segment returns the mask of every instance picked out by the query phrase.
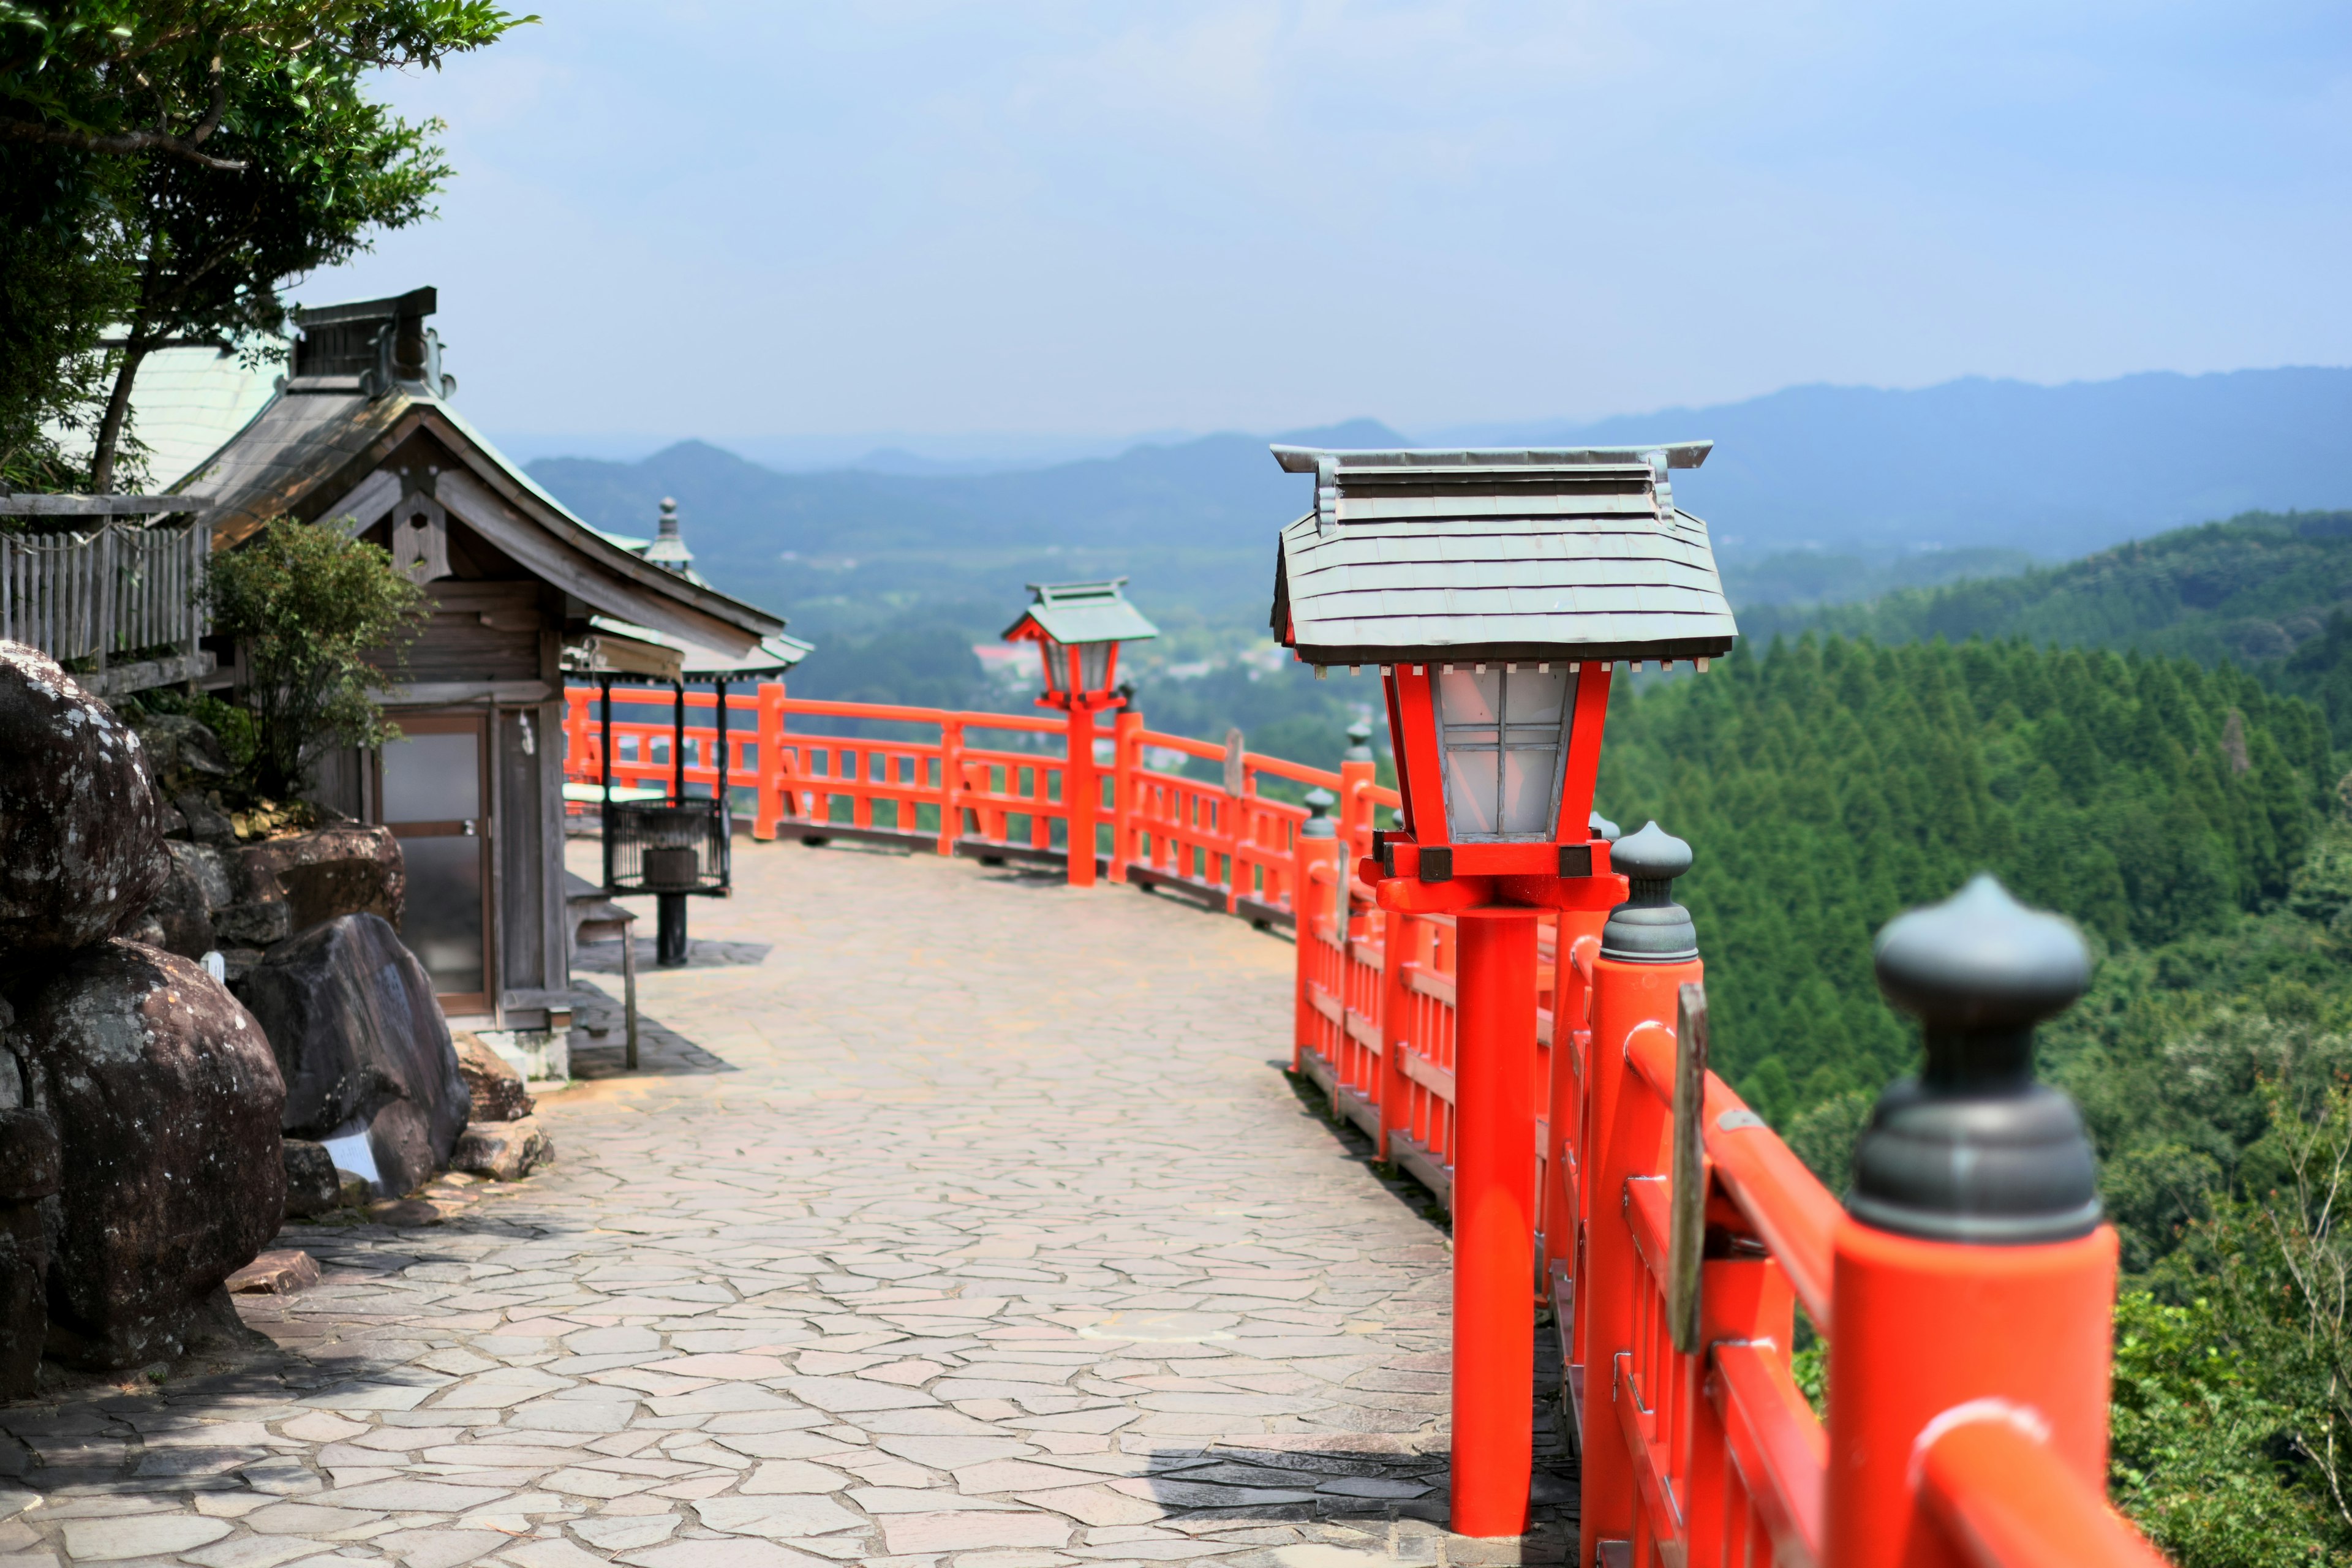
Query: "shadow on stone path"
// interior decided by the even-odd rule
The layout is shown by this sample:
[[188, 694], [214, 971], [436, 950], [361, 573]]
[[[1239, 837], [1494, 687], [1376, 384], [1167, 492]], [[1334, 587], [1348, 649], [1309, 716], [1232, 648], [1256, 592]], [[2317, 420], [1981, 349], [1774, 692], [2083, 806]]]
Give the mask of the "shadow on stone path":
[[[599, 1047], [585, 1082], [541, 1102], [560, 1163], [513, 1186], [445, 1181], [431, 1191], [445, 1221], [425, 1228], [289, 1226], [325, 1268], [320, 1285], [288, 1300], [246, 1298], [246, 1318], [282, 1348], [247, 1365], [5, 1410], [0, 1564], [167, 1561], [225, 1568], [336, 1563], [741, 1568], [835, 1563], [984, 1568], [1179, 1562], [1287, 1568], [1370, 1563], [1564, 1562], [1570, 1535], [1566, 1473], [1538, 1479], [1538, 1530], [1524, 1542], [1475, 1542], [1444, 1533], [1447, 1237], [1268, 1062], [1287, 1059], [1292, 949], [1242, 924], [1117, 886], [1074, 892], [959, 861], [743, 845], [737, 897], [696, 907], [709, 942], [766, 946], [757, 962], [639, 973], [648, 1027], [644, 1070], [622, 1074]], [[1546, 1464], [1558, 1459], [1549, 1412], [1537, 1412]]]

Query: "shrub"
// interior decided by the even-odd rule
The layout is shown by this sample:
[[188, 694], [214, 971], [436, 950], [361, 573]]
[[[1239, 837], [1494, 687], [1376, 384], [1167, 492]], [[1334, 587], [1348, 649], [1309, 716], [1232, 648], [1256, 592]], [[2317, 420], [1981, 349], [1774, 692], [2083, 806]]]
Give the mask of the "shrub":
[[252, 718], [251, 789], [261, 797], [282, 799], [301, 794], [319, 758], [335, 745], [377, 746], [398, 738], [373, 695], [401, 671], [404, 646], [417, 635], [425, 595], [394, 567], [388, 552], [326, 527], [280, 518], [243, 546], [215, 558], [207, 588], [217, 632], [236, 637], [243, 647], [245, 679], [236, 696]]

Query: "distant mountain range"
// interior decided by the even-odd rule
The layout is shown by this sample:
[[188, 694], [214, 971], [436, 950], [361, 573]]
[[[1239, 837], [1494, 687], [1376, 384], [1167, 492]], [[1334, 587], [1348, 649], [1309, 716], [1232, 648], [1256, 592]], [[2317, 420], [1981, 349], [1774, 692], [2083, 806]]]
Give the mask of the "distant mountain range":
[[[1757, 588], [1822, 574], [1757, 569], [1781, 552], [1850, 552], [1875, 568], [1855, 576], [1855, 596], [1907, 577], [1905, 558], [1932, 552], [2003, 550], [2054, 560], [2173, 527], [2242, 512], [2352, 505], [2352, 369], [2291, 368], [2190, 376], [2154, 374], [2053, 387], [1973, 378], [1918, 391], [1804, 386], [1736, 404], [1609, 419], [1449, 429], [1443, 444], [1613, 444], [1710, 437], [1718, 445], [1704, 469], [1676, 478], [1677, 500], [1710, 522], [1727, 569]], [[1276, 530], [1311, 503], [1307, 480], [1278, 471], [1261, 436], [1219, 435], [1054, 466], [979, 475], [870, 470], [778, 473], [703, 442], [683, 442], [636, 463], [552, 457], [530, 463], [530, 473], [593, 524], [619, 532], [648, 534], [661, 498], [676, 497], [706, 575], [745, 596], [789, 609], [811, 598], [847, 605], [877, 595], [1000, 602], [1028, 576], [1125, 570], [1220, 621], [1262, 609]], [[1276, 438], [1331, 446], [1412, 445], [1409, 437], [1369, 418]]]

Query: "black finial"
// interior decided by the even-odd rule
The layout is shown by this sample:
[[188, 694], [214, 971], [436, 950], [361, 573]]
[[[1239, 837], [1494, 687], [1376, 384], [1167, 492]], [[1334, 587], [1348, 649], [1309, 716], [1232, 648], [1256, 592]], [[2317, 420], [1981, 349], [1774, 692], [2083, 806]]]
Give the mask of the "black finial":
[[2074, 1003], [2089, 984], [2089, 956], [2078, 931], [2061, 917], [2021, 906], [1990, 874], [1979, 874], [1950, 900], [1899, 915], [1883, 929], [1874, 947], [1878, 983], [1892, 1005], [1921, 1020], [1927, 1058], [1919, 1074], [1888, 1087], [1857, 1147], [1847, 1210], [1864, 1224], [1921, 1238], [1983, 1245], [2021, 1245], [2073, 1239], [2093, 1231], [2100, 1220], [2094, 1156], [2078, 1111], [2068, 1096], [2033, 1079], [2033, 1028]]
[[1630, 900], [1612, 910], [1601, 937], [1601, 956], [1632, 963], [1675, 963], [1696, 958], [1696, 930], [1687, 910], [1672, 900], [1673, 881], [1690, 868], [1693, 858], [1688, 843], [1668, 835], [1653, 821], [1640, 831], [1612, 844], [1609, 868], [1629, 878]]
[[1360, 718], [1349, 726], [1346, 731], [1351, 743], [1342, 757], [1347, 762], [1371, 762], [1375, 760], [1370, 742], [1373, 727], [1370, 720]]
[[1591, 837], [1615, 844], [1621, 837], [1621, 830], [1618, 824], [1594, 811], [1589, 814], [1588, 827]]
[[1301, 827], [1302, 837], [1310, 839], [1328, 839], [1336, 837], [1337, 825], [1328, 815], [1331, 807], [1337, 804], [1337, 796], [1318, 786], [1304, 795], [1304, 802], [1310, 813], [1309, 818]]

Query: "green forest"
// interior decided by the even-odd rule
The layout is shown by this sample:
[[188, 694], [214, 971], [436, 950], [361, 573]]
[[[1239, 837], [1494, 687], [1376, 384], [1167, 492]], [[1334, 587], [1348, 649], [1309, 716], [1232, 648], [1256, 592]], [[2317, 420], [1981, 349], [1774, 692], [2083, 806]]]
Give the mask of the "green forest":
[[1741, 648], [1706, 675], [1622, 685], [1612, 707], [1599, 804], [1630, 829], [1652, 818], [1693, 843], [1697, 862], [1677, 887], [1701, 932], [1720, 1068], [1833, 1188], [1843, 1188], [1854, 1140], [1880, 1088], [1916, 1060], [1916, 1036], [1879, 998], [1868, 958], [1872, 933], [1897, 910], [1948, 895], [1974, 870], [1990, 867], [2021, 898], [2075, 918], [2099, 961], [2091, 994], [2042, 1033], [2042, 1071], [2080, 1100], [2102, 1160], [2104, 1197], [2123, 1237], [2126, 1294], [2118, 1317], [2116, 1497], [2180, 1563], [2195, 1568], [2352, 1562], [2341, 1459], [2352, 1444], [2344, 1357], [2352, 1255], [2328, 1225], [2352, 1131], [2343, 1073], [2352, 1068], [2352, 834], [2326, 721], [2318, 710], [2241, 664], [2007, 640], [1881, 642], [1809, 635]]

